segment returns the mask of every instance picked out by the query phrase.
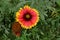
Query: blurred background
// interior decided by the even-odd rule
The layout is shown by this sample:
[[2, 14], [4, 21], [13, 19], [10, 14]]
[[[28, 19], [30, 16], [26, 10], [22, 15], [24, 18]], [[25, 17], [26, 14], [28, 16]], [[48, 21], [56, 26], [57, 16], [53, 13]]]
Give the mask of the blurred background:
[[[0, 40], [60, 40], [60, 0], [0, 0]], [[22, 29], [21, 33], [19, 34], [22, 34], [18, 37], [17, 38], [14, 34], [13, 36], [11, 29], [12, 31], [11, 26], [12, 28], [11, 24], [15, 21], [15, 15], [16, 13], [19, 9], [24, 7], [25, 5], [29, 5], [29, 6], [38, 10], [39, 12], [40, 20], [36, 26], [31, 29], [27, 30], [26, 29]]]

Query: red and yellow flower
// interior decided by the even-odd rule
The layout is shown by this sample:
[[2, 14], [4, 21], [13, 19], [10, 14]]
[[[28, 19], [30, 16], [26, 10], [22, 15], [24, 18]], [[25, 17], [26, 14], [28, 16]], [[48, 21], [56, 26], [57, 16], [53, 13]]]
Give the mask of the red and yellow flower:
[[20, 8], [20, 9], [16, 14], [16, 21], [20, 23], [21, 25], [21, 27], [28, 29], [29, 29], [35, 26], [39, 20], [39, 14], [37, 10], [26, 5], [26, 6], [23, 7], [25, 8]]

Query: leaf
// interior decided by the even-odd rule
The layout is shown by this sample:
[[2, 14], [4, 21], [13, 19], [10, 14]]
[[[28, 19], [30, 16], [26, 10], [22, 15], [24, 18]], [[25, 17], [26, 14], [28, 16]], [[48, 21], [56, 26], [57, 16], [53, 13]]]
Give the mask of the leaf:
[[42, 20], [45, 20], [44, 15], [41, 13], [40, 15]]
[[60, 38], [57, 38], [57, 40], [60, 40]]
[[57, 3], [60, 7], [60, 0], [56, 0]]

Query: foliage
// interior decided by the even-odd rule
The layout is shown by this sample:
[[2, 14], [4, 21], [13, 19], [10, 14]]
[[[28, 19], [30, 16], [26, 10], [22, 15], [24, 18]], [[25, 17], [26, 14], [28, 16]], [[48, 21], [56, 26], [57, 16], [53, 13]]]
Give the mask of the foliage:
[[[59, 4], [60, 0], [0, 0], [0, 40], [60, 40], [60, 2]], [[24, 6], [24, 5], [28, 5], [32, 7], [33, 8], [37, 9], [39, 12], [40, 16], [40, 20], [36, 26], [36, 27], [33, 28], [28, 30], [24, 29], [22, 29], [21, 36], [20, 37], [16, 37], [12, 34], [11, 29], [11, 25], [15, 20], [15, 14], [18, 10]]]

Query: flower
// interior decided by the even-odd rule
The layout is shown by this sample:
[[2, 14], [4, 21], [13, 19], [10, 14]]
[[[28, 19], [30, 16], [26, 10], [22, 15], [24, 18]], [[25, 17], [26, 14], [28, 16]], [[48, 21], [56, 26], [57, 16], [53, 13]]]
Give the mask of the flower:
[[12, 25], [12, 31], [14, 35], [19, 36], [21, 35], [21, 26], [18, 22], [14, 22]]
[[29, 29], [35, 26], [39, 20], [39, 14], [37, 10], [28, 6], [29, 5], [25, 5], [24, 8], [20, 8], [20, 9], [16, 14], [16, 21], [20, 23], [22, 25], [20, 26], [26, 29]]

